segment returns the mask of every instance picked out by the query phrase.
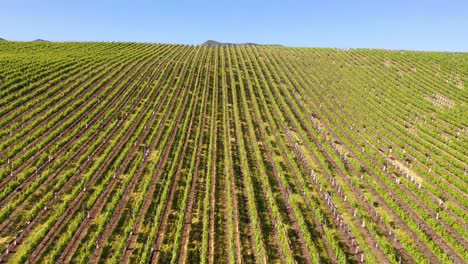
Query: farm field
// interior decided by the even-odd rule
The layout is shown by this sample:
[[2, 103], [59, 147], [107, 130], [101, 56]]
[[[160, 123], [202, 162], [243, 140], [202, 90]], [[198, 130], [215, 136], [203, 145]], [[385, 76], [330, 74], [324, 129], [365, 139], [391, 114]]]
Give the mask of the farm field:
[[0, 46], [0, 263], [394, 263], [468, 263], [468, 115], [467, 99], [468, 53], [449, 53], [355, 49], [293, 48], [278, 46], [201, 46], [133, 43], [93, 43], [11, 42], [1, 41]]

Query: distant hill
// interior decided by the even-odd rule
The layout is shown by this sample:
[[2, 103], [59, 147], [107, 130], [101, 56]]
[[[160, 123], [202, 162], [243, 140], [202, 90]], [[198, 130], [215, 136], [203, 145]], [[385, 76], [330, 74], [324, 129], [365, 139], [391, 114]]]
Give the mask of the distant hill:
[[224, 44], [213, 40], [208, 40], [206, 41], [201, 45], [208, 46], [219, 46]]
[[33, 41], [31, 42], [49, 42], [49, 41], [41, 39], [37, 39]]
[[0, 38], [0, 41], [6, 41], [6, 39]]
[[220, 42], [213, 40], [207, 40], [201, 45], [206, 46], [280, 46], [282, 45], [274, 44], [266, 44], [248, 43], [226, 43]]

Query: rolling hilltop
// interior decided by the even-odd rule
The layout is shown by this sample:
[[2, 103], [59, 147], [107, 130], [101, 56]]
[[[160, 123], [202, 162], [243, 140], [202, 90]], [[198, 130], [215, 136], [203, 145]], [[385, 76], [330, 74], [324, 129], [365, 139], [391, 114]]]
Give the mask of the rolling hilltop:
[[0, 262], [105, 263], [175, 263], [240, 263], [462, 263], [468, 260], [467, 228], [467, 98], [468, 54], [354, 49], [350, 50], [295, 48], [247, 44], [237, 45], [209, 41], [200, 46], [126, 43], [80, 43], [0, 42]]

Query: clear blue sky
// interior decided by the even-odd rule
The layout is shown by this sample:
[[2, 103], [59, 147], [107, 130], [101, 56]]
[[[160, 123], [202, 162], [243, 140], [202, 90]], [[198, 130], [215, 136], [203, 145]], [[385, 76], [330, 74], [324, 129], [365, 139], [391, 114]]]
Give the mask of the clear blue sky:
[[345, 1], [285, 0], [281, 1], [239, 0], [235, 1], [179, 0], [170, 1], [144, 0], [84, 0], [80, 1], [56, 0], [0, 0], [0, 38], [23, 41], [40, 38], [55, 41], [125, 41], [198, 44], [210, 39], [226, 42], [251, 42], [316, 47], [404, 49], [423, 50], [468, 51], [468, 1], [440, 0], [413, 1], [409, 0], [351, 0]]

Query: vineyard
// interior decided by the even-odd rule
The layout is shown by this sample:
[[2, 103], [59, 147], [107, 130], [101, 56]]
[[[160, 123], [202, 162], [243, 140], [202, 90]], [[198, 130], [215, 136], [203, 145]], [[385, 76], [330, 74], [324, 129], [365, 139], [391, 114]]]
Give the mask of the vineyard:
[[445, 53], [354, 49], [350, 50], [298, 48], [275, 46], [203, 46], [133, 43], [97, 43], [0, 42], [0, 263], [7, 263], [406, 263], [468, 263], [468, 109], [467, 104], [468, 53]]

